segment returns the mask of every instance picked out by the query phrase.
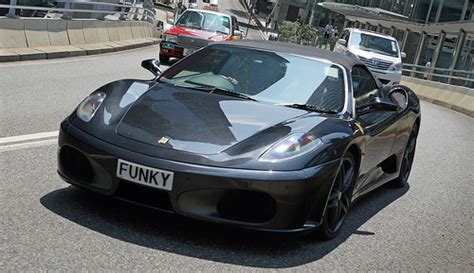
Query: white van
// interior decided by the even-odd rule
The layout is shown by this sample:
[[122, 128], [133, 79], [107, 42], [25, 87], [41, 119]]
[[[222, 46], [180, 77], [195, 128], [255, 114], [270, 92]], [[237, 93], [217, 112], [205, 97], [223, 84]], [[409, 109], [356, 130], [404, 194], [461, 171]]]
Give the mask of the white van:
[[352, 28], [342, 30], [341, 35], [334, 48], [334, 51], [344, 53], [348, 51], [357, 56], [372, 72], [375, 77], [384, 85], [391, 85], [400, 83], [402, 72], [402, 58], [405, 58], [405, 53], [401, 52], [397, 41], [394, 37], [370, 31]]

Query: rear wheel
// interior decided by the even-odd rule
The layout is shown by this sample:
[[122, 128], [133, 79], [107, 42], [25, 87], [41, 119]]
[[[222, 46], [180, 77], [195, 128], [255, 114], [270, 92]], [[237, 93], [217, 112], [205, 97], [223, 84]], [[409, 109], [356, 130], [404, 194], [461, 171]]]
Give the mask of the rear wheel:
[[170, 57], [162, 54], [160, 54], [159, 57], [160, 63], [166, 64], [170, 61]]
[[396, 187], [401, 188], [407, 185], [408, 179], [411, 172], [412, 166], [414, 160], [418, 130], [418, 126], [414, 125], [405, 149], [401, 164], [400, 173], [396, 179], [392, 181], [392, 185]]
[[341, 166], [330, 194], [324, 217], [323, 222], [318, 231], [318, 235], [321, 239], [326, 240], [334, 238], [339, 232], [342, 226], [351, 205], [353, 181], [354, 181], [356, 170], [355, 160], [351, 152], [344, 155]]

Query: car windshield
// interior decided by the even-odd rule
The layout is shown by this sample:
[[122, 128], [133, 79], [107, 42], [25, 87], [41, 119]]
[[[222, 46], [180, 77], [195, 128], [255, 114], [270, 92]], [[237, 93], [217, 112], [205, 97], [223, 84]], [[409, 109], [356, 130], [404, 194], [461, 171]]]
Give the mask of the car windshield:
[[343, 108], [345, 99], [344, 76], [342, 69], [338, 66], [327, 62], [305, 57], [290, 54], [280, 53], [235, 46], [221, 45], [213, 45], [195, 53], [164, 72], [159, 79], [160, 81], [182, 87], [211, 91], [217, 89], [231, 93], [236, 93], [250, 99], [273, 104], [284, 105], [309, 105], [313, 109], [322, 109], [334, 112], [340, 112]]
[[356, 48], [363, 50], [377, 53], [394, 57], [399, 57], [398, 47], [396, 41], [382, 37], [358, 32], [354, 32], [351, 39], [351, 45]]
[[179, 26], [190, 28], [200, 29], [217, 32], [225, 34], [230, 34], [230, 21], [229, 17], [206, 12], [196, 11], [186, 11], [179, 19], [176, 25]]

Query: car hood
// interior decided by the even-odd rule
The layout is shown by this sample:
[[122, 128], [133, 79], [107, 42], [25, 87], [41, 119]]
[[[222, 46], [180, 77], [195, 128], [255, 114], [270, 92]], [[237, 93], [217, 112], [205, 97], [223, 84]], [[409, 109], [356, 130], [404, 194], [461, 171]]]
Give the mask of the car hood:
[[196, 29], [177, 26], [172, 27], [172, 28], [165, 32], [165, 34], [185, 36], [211, 41], [222, 41], [226, 40], [229, 36], [230, 35], [215, 32], [213, 31]]
[[164, 85], [157, 85], [148, 91], [138, 99], [125, 115], [117, 127], [117, 134], [130, 139], [160, 147], [206, 155], [215, 154], [225, 150], [240, 142], [253, 136], [264, 130], [294, 118], [309, 113], [306, 111], [261, 103], [228, 96]]

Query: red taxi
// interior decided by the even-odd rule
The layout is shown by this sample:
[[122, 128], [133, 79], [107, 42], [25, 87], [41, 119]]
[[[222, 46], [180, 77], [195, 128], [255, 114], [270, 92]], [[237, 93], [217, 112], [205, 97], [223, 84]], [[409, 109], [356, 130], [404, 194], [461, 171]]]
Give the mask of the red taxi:
[[239, 30], [238, 22], [236, 17], [209, 10], [188, 9], [181, 15], [174, 26], [162, 34], [162, 40], [160, 44], [160, 53], [159, 58], [161, 63], [168, 63], [171, 57], [181, 58], [196, 51], [212, 42], [216, 42], [228, 40], [240, 40], [243, 36], [243, 32]]

